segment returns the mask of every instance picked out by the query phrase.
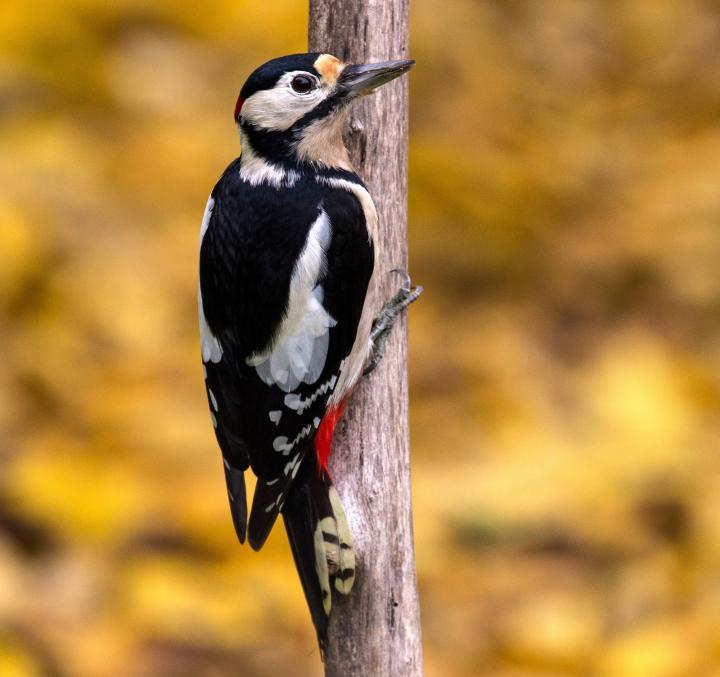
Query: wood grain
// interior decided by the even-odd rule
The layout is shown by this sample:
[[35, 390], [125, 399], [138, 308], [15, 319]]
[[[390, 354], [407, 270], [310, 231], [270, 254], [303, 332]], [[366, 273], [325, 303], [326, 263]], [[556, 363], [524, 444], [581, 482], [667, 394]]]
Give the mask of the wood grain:
[[[357, 558], [356, 584], [348, 598], [335, 595], [325, 662], [326, 677], [414, 677], [422, 675], [422, 650], [412, 528], [409, 452], [406, 319], [403, 315], [391, 334], [383, 362], [355, 391], [336, 435], [330, 469], [352, 527]], [[391, 297], [402, 280], [390, 271], [395, 268], [407, 269], [407, 197], [408, 75], [389, 83], [356, 104], [345, 138], [355, 167], [365, 181], [377, 207], [380, 221], [378, 270], [382, 300]], [[309, 50], [330, 53], [351, 64], [408, 58], [408, 0], [310, 0]]]

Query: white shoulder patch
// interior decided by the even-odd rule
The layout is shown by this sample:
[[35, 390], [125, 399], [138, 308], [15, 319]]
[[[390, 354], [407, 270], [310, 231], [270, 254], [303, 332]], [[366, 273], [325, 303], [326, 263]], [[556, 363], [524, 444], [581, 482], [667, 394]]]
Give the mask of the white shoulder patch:
[[317, 284], [318, 279], [324, 271], [326, 264], [325, 254], [331, 240], [331, 225], [327, 213], [323, 209], [310, 229], [306, 243], [298, 259], [291, 279], [286, 313], [275, 339], [266, 350], [252, 355], [246, 360], [247, 364], [255, 367], [260, 378], [268, 384], [275, 384], [285, 392], [291, 392], [302, 382], [310, 384], [317, 381], [325, 365], [328, 350], [329, 328], [337, 323], [323, 307], [323, 287]]
[[[217, 339], [212, 333], [207, 323], [204, 311], [200, 286], [198, 281], [198, 310], [200, 330], [201, 346], [202, 358], [203, 362], [211, 362], [216, 363], [220, 361], [222, 357], [222, 349]], [[214, 206], [214, 199], [210, 197], [207, 203], [201, 226], [200, 235], [200, 248], [208, 228]]]

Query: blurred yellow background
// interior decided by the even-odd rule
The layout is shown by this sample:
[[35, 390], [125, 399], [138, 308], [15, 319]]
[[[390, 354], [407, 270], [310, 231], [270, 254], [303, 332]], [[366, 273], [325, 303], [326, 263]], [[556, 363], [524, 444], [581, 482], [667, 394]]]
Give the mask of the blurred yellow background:
[[[428, 677], [720, 677], [720, 21], [720, 3], [710, 0], [412, 0], [412, 25], [410, 208], [411, 273], [427, 292], [411, 312], [411, 419], [416, 537], [426, 663]], [[259, 555], [236, 544], [202, 385], [195, 306], [197, 237], [207, 193], [239, 148], [231, 114], [239, 88], [250, 71], [268, 58], [306, 49], [306, 6], [302, 2], [9, 0], [0, 18], [0, 676], [320, 676], [314, 635], [281, 528]]]

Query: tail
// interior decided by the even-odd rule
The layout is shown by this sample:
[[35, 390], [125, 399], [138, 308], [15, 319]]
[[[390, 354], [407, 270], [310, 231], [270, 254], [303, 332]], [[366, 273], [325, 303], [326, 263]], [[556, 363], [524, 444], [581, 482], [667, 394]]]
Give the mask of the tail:
[[232, 465], [223, 456], [223, 461], [228, 495], [233, 523], [237, 536], [241, 544], [245, 542], [247, 527], [247, 505], [245, 479], [243, 470], [237, 468]]
[[328, 620], [332, 605], [332, 589], [344, 595], [349, 593], [353, 585], [355, 573], [355, 560], [350, 529], [336, 490], [325, 470], [318, 471], [314, 454], [308, 454], [290, 491], [282, 510], [285, 525], [295, 562], [316, 631], [320, 648], [323, 654], [327, 637]]

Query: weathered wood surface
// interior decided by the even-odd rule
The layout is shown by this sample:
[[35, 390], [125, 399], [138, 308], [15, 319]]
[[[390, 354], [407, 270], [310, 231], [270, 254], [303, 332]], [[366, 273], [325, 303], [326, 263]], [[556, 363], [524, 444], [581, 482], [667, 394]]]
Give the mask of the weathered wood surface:
[[[330, 468], [351, 525], [358, 562], [355, 586], [348, 599], [335, 595], [325, 662], [325, 677], [416, 677], [422, 674], [422, 651], [412, 529], [409, 454], [406, 321], [404, 315], [393, 329], [382, 364], [356, 389], [335, 439]], [[407, 267], [407, 192], [408, 80], [412, 71], [355, 104], [346, 139], [355, 168], [365, 180], [377, 206], [380, 221], [379, 270], [381, 299], [389, 299], [402, 281], [391, 269]], [[309, 51], [329, 52], [347, 62], [362, 63], [408, 58], [408, 0], [310, 0]]]

